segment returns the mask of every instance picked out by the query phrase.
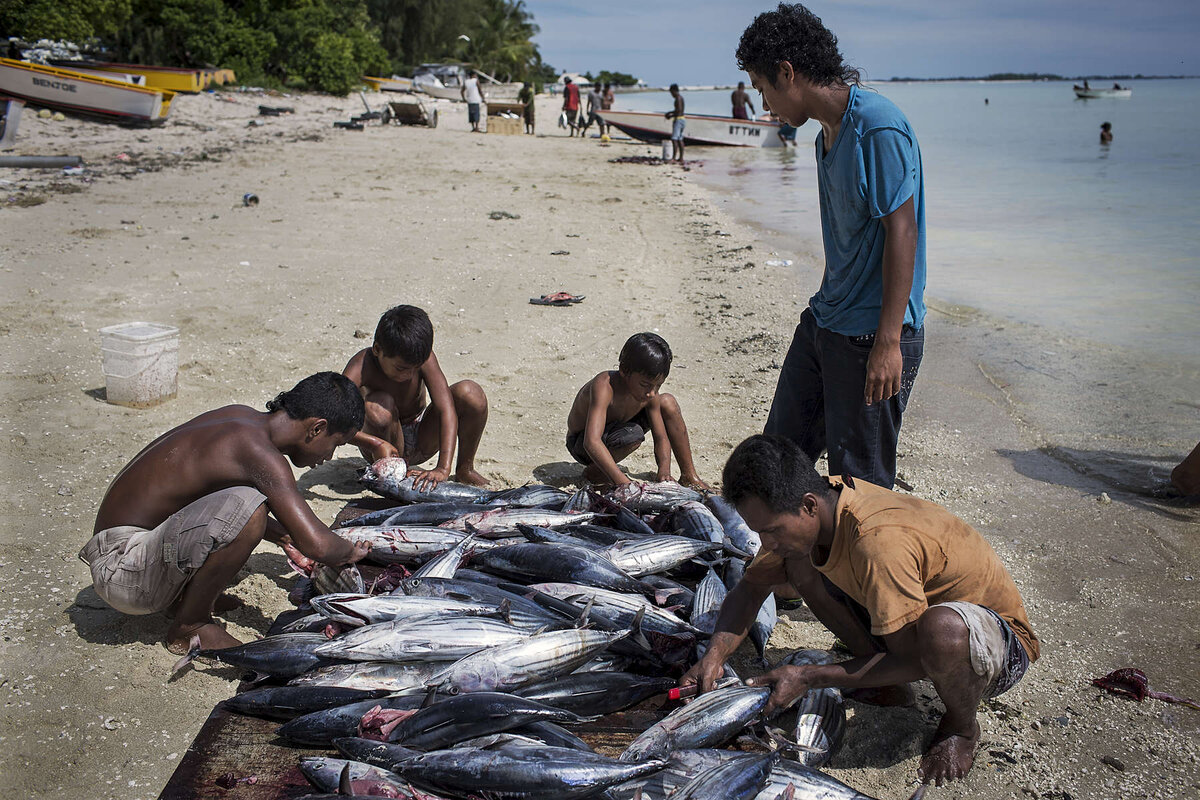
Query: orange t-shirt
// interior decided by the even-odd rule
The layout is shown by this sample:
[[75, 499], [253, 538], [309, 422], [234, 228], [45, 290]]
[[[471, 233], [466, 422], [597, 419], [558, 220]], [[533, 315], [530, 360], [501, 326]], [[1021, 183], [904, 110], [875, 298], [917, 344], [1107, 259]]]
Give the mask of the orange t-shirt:
[[[825, 563], [817, 563], [813, 553], [813, 566], [869, 612], [872, 635], [892, 634], [920, 617], [929, 606], [952, 601], [968, 602], [992, 609], [1011, 626], [1032, 662], [1039, 657], [1039, 642], [1030, 625], [1018, 589], [994, 550], [979, 532], [938, 504], [846, 477], [843, 481], [835, 513], [836, 529]], [[787, 559], [763, 550], [747, 569], [743, 579], [758, 585], [789, 583]]]

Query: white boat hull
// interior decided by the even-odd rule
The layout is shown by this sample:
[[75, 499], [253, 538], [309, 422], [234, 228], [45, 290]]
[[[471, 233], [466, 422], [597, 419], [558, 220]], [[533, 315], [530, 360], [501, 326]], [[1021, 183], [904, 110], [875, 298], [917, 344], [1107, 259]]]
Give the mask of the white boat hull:
[[144, 88], [121, 80], [106, 78], [67, 69], [50, 67], [7, 59], [0, 59], [0, 94], [17, 97], [31, 104], [134, 121], [159, 122], [165, 118], [173, 92]]
[[1132, 97], [1132, 89], [1128, 88], [1120, 89], [1087, 89], [1075, 88], [1074, 91], [1077, 98], [1082, 99], [1126, 98]]
[[[685, 115], [684, 145], [706, 145], [752, 147], [782, 147], [778, 134], [780, 126], [778, 122], [740, 119], [702, 115]], [[674, 120], [665, 118], [662, 113], [606, 110], [597, 112], [605, 122], [642, 141], [657, 142], [670, 138]]]

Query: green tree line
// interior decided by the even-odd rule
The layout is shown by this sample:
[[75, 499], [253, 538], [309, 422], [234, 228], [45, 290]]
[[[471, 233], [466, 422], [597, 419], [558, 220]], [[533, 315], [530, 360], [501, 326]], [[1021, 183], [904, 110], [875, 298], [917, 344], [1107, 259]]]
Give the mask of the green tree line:
[[43, 38], [97, 43], [112, 60], [169, 66], [220, 66], [234, 69], [242, 83], [313, 89], [338, 94], [350, 92], [364, 74], [407, 72], [420, 63], [435, 61], [464, 61], [502, 80], [529, 80], [539, 83], [554, 79], [555, 71], [543, 61], [532, 38], [539, 31], [523, 0], [3, 0], [0, 4], [0, 35], [31, 41]]

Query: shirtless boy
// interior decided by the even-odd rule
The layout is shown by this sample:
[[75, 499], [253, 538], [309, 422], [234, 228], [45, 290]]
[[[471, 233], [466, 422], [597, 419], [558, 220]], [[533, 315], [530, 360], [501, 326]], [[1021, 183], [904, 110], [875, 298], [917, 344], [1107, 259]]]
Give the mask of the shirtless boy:
[[433, 469], [411, 469], [418, 490], [431, 489], [448, 478], [457, 443], [458, 451], [455, 480], [475, 485], [487, 485], [488, 480], [475, 469], [474, 461], [488, 416], [488, 401], [479, 384], [466, 379], [449, 386], [433, 351], [433, 327], [426, 312], [412, 305], [399, 305], [385, 312], [377, 325], [373, 346], [352, 356], [342, 373], [357, 385], [365, 401], [366, 423], [352, 441], [370, 463], [385, 457], [403, 456], [411, 467], [426, 462], [437, 453], [439, 461]]
[[[763, 601], [777, 588], [798, 589], [818, 619], [848, 645], [854, 657], [831, 665], [779, 667], [747, 683], [772, 688], [767, 713], [785, 708], [812, 688], [834, 687], [855, 691], [854, 698], [867, 702], [911, 701], [910, 681], [929, 678], [946, 709], [918, 769], [921, 780], [939, 785], [967, 776], [981, 735], [975, 712], [981, 699], [998, 696], [1016, 684], [1040, 651], [1017, 588], [998, 556], [975, 529], [939, 505], [846, 476], [833, 482], [819, 475], [800, 447], [784, 437], [759, 435], [740, 443], [723, 469], [723, 493], [762, 539], [762, 550], [724, 601], [707, 653], [682, 679], [707, 691], [722, 674], [723, 664], [743, 640]], [[814, 586], [805, 575], [813, 568], [821, 573]]]
[[203, 414], [161, 435], [133, 458], [113, 479], [99, 507], [91, 540], [78, 555], [90, 567], [96, 592], [113, 608], [127, 614], [150, 614], [174, 608], [175, 617], [166, 634], [167, 647], [182, 655], [195, 635], [205, 648], [225, 648], [241, 643], [212, 620], [222, 594], [263, 538], [280, 545], [297, 561], [339, 565], [359, 561], [370, 548], [352, 545], [331, 532], [310, 509], [298, 491], [288, 460], [298, 467], [313, 467], [330, 458], [337, 447], [348, 442], [363, 424], [363, 403], [352, 383], [336, 373], [326, 372], [310, 376], [268, 404], [266, 414], [242, 405], [227, 406]]
[[680, 483], [700, 488], [708, 488], [698, 475], [692, 460], [688, 435], [678, 402], [672, 395], [658, 393], [670, 370], [672, 353], [665, 339], [653, 333], [640, 333], [630, 337], [621, 350], [618, 370], [601, 372], [578, 391], [568, 417], [567, 449], [578, 462], [585, 465], [584, 477], [591, 482], [624, 486], [632, 482], [616, 465], [641, 445], [648, 430], [653, 436], [658, 481], [671, 480], [671, 455], [673, 451], [680, 464]]

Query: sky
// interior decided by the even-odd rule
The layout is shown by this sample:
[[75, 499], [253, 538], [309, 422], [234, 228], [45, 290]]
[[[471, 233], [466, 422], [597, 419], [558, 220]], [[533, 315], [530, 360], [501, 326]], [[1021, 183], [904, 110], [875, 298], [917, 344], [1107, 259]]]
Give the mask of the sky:
[[[1200, 0], [882, 0], [826, 0], [808, 5], [838, 37], [845, 60], [865, 70], [867, 78], [980, 76], [1000, 72], [1043, 72], [1070, 76], [1093, 74], [1200, 75]], [[769, 0], [525, 0], [541, 31], [535, 39], [544, 60], [561, 71], [597, 73], [601, 70], [630, 73], [652, 85], [728, 85], [744, 78], [733, 57], [741, 32], [757, 13], [775, 7]]]

